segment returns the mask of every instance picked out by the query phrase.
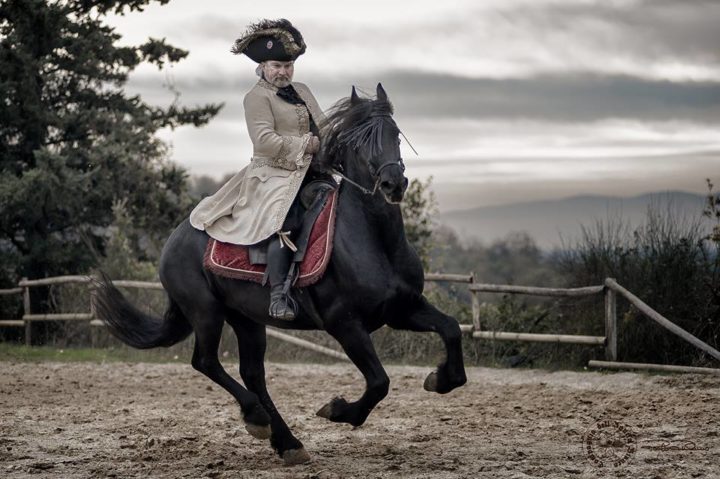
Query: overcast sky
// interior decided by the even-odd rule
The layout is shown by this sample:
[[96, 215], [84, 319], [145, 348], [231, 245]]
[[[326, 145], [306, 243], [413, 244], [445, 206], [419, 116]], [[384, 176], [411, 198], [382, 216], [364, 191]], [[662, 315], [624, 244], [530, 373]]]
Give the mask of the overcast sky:
[[417, 158], [407, 146], [403, 152], [409, 177], [433, 177], [441, 210], [585, 194], [633, 195], [662, 190], [704, 191], [704, 177], [720, 178], [720, 1], [459, 0], [398, 2], [366, 0], [359, 4], [336, 1], [290, 1], [256, 2], [229, 0], [207, 1], [173, 0], [169, 4], [110, 19], [127, 44], [141, 44], [147, 37], [164, 38], [173, 45], [191, 51], [187, 59], [163, 71], [144, 65], [132, 75], [129, 90], [141, 93], [147, 102], [167, 105], [174, 97], [164, 84], [172, 82], [181, 93], [180, 102], [189, 105], [223, 101], [226, 107], [208, 126], [198, 129], [187, 127], [161, 133], [172, 145], [172, 158], [193, 173], [218, 177], [246, 166], [252, 151], [244, 122], [241, 97], [255, 84], [254, 64], [248, 57], [231, 55], [229, 48], [249, 23], [265, 18], [288, 18], [303, 33], [308, 49], [296, 62], [295, 79], [308, 84], [324, 109], [349, 93], [351, 84], [373, 93], [376, 82], [382, 82], [394, 104], [396, 121], [421, 155]]

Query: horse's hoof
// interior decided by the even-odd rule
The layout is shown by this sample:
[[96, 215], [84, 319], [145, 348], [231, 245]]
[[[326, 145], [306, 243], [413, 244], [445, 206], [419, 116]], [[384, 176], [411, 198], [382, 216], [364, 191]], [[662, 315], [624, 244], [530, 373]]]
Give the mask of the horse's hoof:
[[330, 420], [333, 415], [333, 405], [340, 401], [343, 401], [343, 398], [339, 397], [336, 397], [330, 401], [319, 410], [316, 413], [317, 416]]
[[285, 451], [282, 456], [285, 466], [291, 466], [303, 464], [307, 463], [311, 461], [311, 457], [303, 447], [299, 449], [293, 449]]
[[267, 426], [262, 426], [246, 423], [245, 427], [248, 433], [255, 438], [263, 440], [269, 439], [271, 435], [271, 428], [268, 424]]
[[427, 391], [432, 392], [437, 392], [438, 388], [438, 375], [437, 371], [432, 371], [426, 378], [424, 382], [423, 388]]

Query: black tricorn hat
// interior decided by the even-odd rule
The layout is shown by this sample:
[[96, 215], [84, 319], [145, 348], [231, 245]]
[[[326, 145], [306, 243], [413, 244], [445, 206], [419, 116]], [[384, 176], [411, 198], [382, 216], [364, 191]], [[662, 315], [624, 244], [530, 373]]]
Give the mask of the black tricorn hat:
[[257, 63], [271, 60], [280, 61], [293, 61], [305, 52], [306, 48], [303, 38], [299, 31], [287, 19], [271, 20], [266, 19], [249, 26], [244, 34], [236, 40], [231, 50], [233, 54], [245, 54]]

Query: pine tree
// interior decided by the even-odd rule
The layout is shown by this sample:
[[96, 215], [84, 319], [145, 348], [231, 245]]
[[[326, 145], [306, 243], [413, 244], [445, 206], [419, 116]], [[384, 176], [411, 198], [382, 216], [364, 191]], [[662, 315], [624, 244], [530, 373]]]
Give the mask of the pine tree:
[[[108, 14], [142, 10], [151, 0], [5, 0], [0, 3], [0, 194], [0, 277], [7, 283], [15, 283], [19, 277], [37, 278], [61, 274], [84, 273], [97, 262], [97, 252], [102, 253], [108, 237], [107, 227], [113, 220], [113, 203], [122, 200], [137, 229], [149, 237], [162, 238], [188, 213], [192, 201], [187, 192], [187, 176], [183, 169], [167, 161], [167, 147], [155, 134], [160, 128], [191, 124], [200, 127], [218, 113], [222, 105], [213, 104], [190, 108], [173, 105], [163, 108], [147, 104], [140, 97], [125, 93], [123, 89], [130, 72], [144, 61], [160, 66], [177, 62], [187, 56], [188, 52], [169, 45], [162, 39], [150, 39], [142, 45], [131, 47], [116, 45], [121, 36], [103, 22]], [[170, 0], [156, 0], [165, 5]]]

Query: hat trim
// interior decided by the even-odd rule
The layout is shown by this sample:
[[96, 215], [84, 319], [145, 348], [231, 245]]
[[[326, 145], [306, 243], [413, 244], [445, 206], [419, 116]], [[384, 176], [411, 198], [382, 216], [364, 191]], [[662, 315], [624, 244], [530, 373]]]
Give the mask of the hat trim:
[[244, 37], [237, 40], [231, 50], [232, 53], [236, 54], [240, 54], [244, 53], [250, 43], [256, 39], [261, 37], [277, 35], [281, 42], [285, 50], [290, 56], [295, 58], [304, 52], [305, 46], [304, 40], [300, 45], [296, 44], [292, 35], [289, 31], [281, 28], [270, 28], [251, 33]]

